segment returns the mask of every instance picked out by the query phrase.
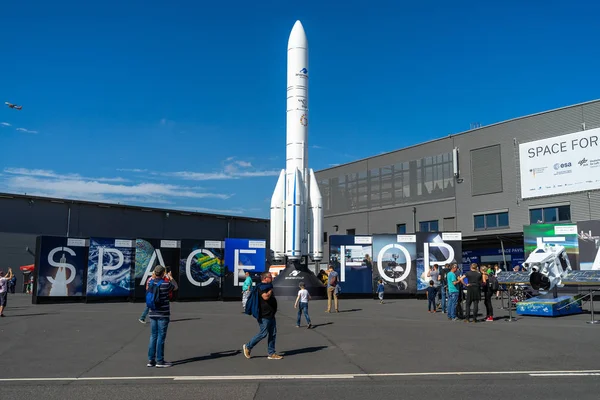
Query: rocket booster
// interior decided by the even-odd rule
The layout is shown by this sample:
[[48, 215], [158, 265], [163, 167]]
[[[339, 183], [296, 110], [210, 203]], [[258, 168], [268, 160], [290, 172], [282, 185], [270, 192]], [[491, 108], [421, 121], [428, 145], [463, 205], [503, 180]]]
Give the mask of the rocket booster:
[[313, 170], [308, 168], [308, 126], [309, 122], [308, 91], [308, 44], [305, 32], [301, 22], [297, 20], [290, 34], [288, 44], [287, 75], [286, 142], [286, 168], [281, 171], [271, 201], [271, 224], [270, 241], [273, 260], [280, 261], [286, 258], [290, 260], [300, 260], [302, 256], [308, 256], [315, 261], [320, 261], [323, 256], [322, 228], [323, 222], [323, 210], [322, 199]]

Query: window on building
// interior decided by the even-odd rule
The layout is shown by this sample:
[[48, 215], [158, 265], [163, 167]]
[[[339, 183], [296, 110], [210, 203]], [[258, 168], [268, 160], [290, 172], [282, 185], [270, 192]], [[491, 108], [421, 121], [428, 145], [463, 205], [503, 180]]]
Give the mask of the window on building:
[[508, 212], [499, 212], [495, 213], [490, 213], [480, 214], [474, 215], [474, 230], [485, 230], [506, 228], [509, 227], [509, 217]]
[[530, 224], [543, 223], [571, 222], [571, 216], [570, 205], [564, 205], [560, 206], [544, 207], [534, 209], [530, 209]]
[[439, 231], [439, 227], [438, 220], [434, 220], [430, 221], [421, 221], [420, 224], [420, 232], [435, 232]]
[[327, 232], [323, 232], [323, 242], [326, 243], [327, 243], [327, 241], [328, 237]]
[[347, 235], [355, 235], [355, 229], [347, 229], [346, 232]]
[[397, 224], [396, 227], [397, 234], [406, 234], [406, 224]]

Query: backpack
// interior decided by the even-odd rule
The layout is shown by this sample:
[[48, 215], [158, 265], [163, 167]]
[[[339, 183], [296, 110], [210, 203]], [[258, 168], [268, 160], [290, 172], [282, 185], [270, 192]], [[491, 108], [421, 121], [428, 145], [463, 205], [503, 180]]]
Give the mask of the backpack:
[[260, 317], [259, 294], [258, 286], [252, 286], [246, 303], [244, 312], [248, 315], [251, 315], [258, 320]]
[[160, 298], [160, 288], [161, 284], [166, 282], [162, 279], [158, 281], [151, 280], [148, 284], [148, 288], [146, 292], [146, 306], [151, 310], [155, 310], [163, 305], [163, 303]]
[[495, 275], [490, 274], [488, 277], [488, 289], [493, 292], [495, 292], [499, 290], [499, 284], [497, 279]]

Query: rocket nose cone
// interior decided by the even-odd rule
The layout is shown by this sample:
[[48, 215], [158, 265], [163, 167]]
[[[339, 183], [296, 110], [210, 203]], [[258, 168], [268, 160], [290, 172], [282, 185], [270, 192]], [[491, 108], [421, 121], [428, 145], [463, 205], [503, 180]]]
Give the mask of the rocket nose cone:
[[307, 47], [307, 40], [305, 32], [302, 24], [298, 19], [294, 25], [290, 34], [288, 44], [288, 48], [299, 47]]

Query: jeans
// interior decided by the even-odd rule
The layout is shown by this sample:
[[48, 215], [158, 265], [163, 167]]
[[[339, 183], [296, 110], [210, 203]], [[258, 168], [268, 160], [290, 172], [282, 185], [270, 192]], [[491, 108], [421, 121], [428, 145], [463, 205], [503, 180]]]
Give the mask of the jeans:
[[151, 317], [151, 334], [148, 353], [148, 357], [149, 361], [155, 361], [158, 363], [164, 363], [164, 348], [167, 331], [169, 323], [169, 318], [157, 318]]
[[456, 312], [456, 308], [458, 300], [458, 292], [450, 292], [449, 295], [448, 310], [447, 314], [449, 319], [452, 319], [457, 318]]
[[443, 312], [446, 312], [447, 310], [447, 303], [446, 299], [447, 295], [447, 289], [445, 286], [441, 286], [440, 285], [439, 290], [441, 297], [441, 307]]
[[245, 346], [250, 350], [258, 344], [262, 340], [268, 335], [268, 355], [272, 355], [276, 352], [275, 348], [276, 338], [276, 319], [273, 317], [272, 319], [262, 318], [259, 323], [260, 330], [258, 334], [249, 341]]
[[436, 311], [436, 296], [432, 296], [428, 298], [428, 311]]
[[145, 320], [149, 312], [149, 308], [147, 306], [140, 317], [140, 320], [146, 321]]
[[311, 325], [311, 321], [308, 312], [308, 303], [306, 302], [299, 302], [298, 308], [297, 319], [297, 326], [300, 326], [302, 313], [304, 313], [304, 315], [308, 325]]

